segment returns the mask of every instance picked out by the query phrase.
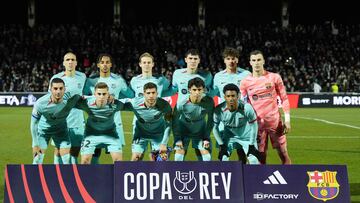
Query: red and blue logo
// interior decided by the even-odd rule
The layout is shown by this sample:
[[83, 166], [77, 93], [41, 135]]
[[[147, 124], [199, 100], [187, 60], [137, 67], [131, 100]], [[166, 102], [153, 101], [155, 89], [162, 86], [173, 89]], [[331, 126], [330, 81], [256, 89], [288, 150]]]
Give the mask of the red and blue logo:
[[337, 181], [336, 176], [337, 172], [335, 171], [307, 171], [307, 173], [309, 177], [309, 181], [307, 185], [309, 193], [313, 198], [324, 201], [330, 200], [335, 198], [339, 195], [340, 186]]

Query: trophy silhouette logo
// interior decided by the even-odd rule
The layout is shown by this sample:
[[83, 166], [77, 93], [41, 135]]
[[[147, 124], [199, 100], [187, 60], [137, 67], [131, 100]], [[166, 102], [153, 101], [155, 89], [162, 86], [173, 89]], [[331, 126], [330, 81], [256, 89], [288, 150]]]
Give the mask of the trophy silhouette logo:
[[187, 173], [176, 171], [176, 176], [173, 182], [173, 184], [177, 192], [178, 192], [185, 195], [192, 193], [196, 188], [197, 186], [197, 182], [195, 178], [194, 177], [194, 171], [190, 171]]

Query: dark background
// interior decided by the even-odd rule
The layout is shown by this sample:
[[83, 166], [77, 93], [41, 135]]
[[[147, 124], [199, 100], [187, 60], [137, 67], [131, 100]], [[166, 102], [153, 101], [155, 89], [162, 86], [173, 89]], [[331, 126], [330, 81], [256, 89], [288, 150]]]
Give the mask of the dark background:
[[[156, 24], [160, 22], [167, 24], [197, 24], [198, 3], [197, 0], [157, 0], [149, 1], [121, 0], [121, 24]], [[94, 0], [90, 1], [86, 0], [35, 0], [36, 8], [36, 23], [43, 24], [73, 23], [78, 24], [86, 22], [89, 23], [98, 23], [113, 24], [113, 5], [115, 3], [111, 0]], [[282, 0], [261, 0], [257, 1], [249, 0], [205, 0], [206, 14], [206, 24], [222, 25], [233, 24], [264, 24], [274, 21], [280, 22], [281, 18], [281, 10]], [[332, 1], [316, 0], [312, 1], [308, 0], [289, 0], [290, 24], [311, 24], [322, 23], [329, 20], [334, 20], [339, 23], [360, 23], [359, 8], [356, 1]], [[27, 24], [27, 8], [28, 0], [0, 1], [0, 24]]]

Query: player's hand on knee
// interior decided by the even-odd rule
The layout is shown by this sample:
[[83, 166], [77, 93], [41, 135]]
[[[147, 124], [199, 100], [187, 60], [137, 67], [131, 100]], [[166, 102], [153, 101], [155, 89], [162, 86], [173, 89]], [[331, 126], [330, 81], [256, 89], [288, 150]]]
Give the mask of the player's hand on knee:
[[180, 139], [179, 141], [177, 141], [175, 145], [177, 145], [175, 146], [181, 149], [183, 149], [183, 143]]
[[283, 125], [284, 131], [283, 132], [284, 134], [288, 134], [290, 132], [291, 128], [290, 122], [285, 122], [284, 127]]
[[207, 149], [208, 148], [210, 147], [210, 141], [207, 139], [203, 139], [203, 147]]
[[228, 152], [227, 147], [224, 143], [223, 145], [220, 145], [219, 148], [220, 148], [218, 158], [220, 160], [222, 160], [223, 156], [225, 156], [229, 157], [229, 153]]

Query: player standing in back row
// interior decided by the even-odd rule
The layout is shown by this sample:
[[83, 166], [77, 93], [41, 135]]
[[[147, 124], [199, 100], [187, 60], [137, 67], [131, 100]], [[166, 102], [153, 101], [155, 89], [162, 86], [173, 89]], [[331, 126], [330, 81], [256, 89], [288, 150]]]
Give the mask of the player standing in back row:
[[[290, 107], [285, 88], [280, 75], [275, 73], [269, 72], [264, 69], [265, 60], [261, 51], [255, 50], [250, 53], [250, 64], [253, 70], [251, 75], [242, 80], [240, 87], [243, 98], [251, 103], [257, 114], [259, 128], [258, 137], [258, 146], [261, 156], [260, 162], [264, 164], [266, 163], [266, 155], [269, 136], [273, 147], [276, 148], [279, 156], [283, 164], [292, 164], [288, 154], [287, 147], [286, 134], [289, 133], [291, 128], [290, 123]], [[283, 110], [285, 114], [285, 124], [282, 122], [277, 99], [278, 95], [280, 97]]]
[[[178, 92], [178, 96], [177, 103], [185, 99], [189, 94], [188, 82], [192, 79], [197, 77], [203, 80], [205, 85], [204, 89], [204, 93], [208, 95], [211, 94], [212, 88], [212, 82], [213, 76], [209, 71], [197, 69], [200, 63], [200, 52], [196, 49], [189, 49], [185, 55], [185, 61], [188, 67], [184, 68], [175, 70], [172, 80], [173, 91]], [[198, 149], [194, 149], [197, 156], [198, 160], [202, 161], [202, 154]]]
[[[95, 85], [100, 82], [106, 83], [109, 89], [109, 93], [116, 99], [123, 98], [130, 98], [134, 97], [134, 93], [127, 85], [126, 81], [120, 76], [110, 72], [113, 65], [113, 60], [110, 54], [100, 54], [97, 59], [97, 66], [99, 69], [100, 75], [95, 76], [93, 77], [89, 77], [86, 82], [84, 90], [84, 95], [93, 95], [95, 91]], [[125, 146], [125, 140], [120, 112], [116, 112], [114, 118], [116, 126], [117, 135], [119, 136], [121, 144]], [[92, 158], [92, 163], [98, 163], [98, 159], [100, 152], [98, 148]]]
[[[82, 95], [82, 94], [86, 79], [86, 75], [82, 72], [76, 71], [77, 61], [76, 55], [72, 52], [68, 52], [64, 55], [63, 62], [63, 66], [65, 67], [65, 71], [63, 71], [53, 76], [50, 81], [51, 81], [55, 78], [61, 78], [65, 83], [66, 92], [70, 93], [70, 95], [76, 95], [74, 94]], [[71, 142], [71, 146], [70, 153], [71, 157], [70, 160], [72, 164], [76, 164], [78, 155], [79, 155], [81, 143], [84, 137], [84, 124], [85, 126], [83, 110], [76, 109], [72, 109], [67, 119], [68, 132]], [[54, 150], [54, 164], [58, 164], [61, 163], [61, 157], [56, 147]]]

